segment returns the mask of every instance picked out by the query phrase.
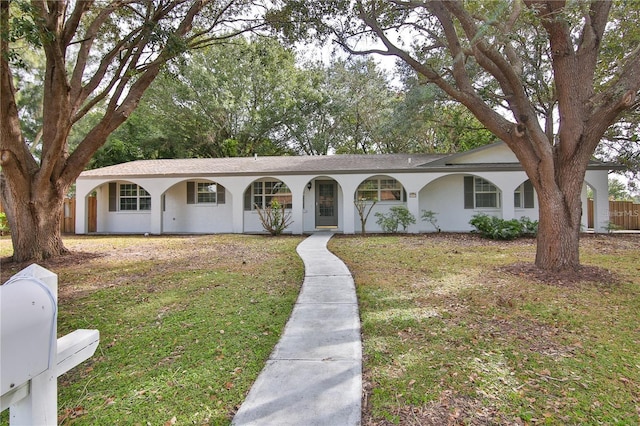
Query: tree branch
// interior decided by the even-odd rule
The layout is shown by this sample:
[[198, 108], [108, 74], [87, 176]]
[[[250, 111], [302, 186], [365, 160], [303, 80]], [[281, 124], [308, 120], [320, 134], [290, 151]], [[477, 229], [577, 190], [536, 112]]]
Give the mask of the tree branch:
[[[125, 89], [132, 76], [125, 73], [114, 92], [107, 108], [107, 112], [99, 124], [90, 131], [71, 155], [61, 176], [61, 180], [72, 182], [82, 170], [93, 155], [105, 141], [107, 136], [121, 124], [122, 124], [137, 106], [144, 92], [157, 76], [165, 62], [176, 54], [169, 51], [170, 46], [166, 45], [157, 56], [136, 79], [125, 94]], [[208, 4], [208, 0], [203, 0], [193, 3], [173, 34], [178, 37], [184, 37], [191, 29], [193, 21], [200, 11]], [[131, 58], [128, 69], [133, 73], [136, 69], [136, 64], [142, 53], [143, 43]], [[168, 12], [167, 8], [165, 10], [156, 12], [154, 18], [158, 19]], [[148, 32], [142, 32], [140, 36], [145, 37]]]
[[[29, 175], [36, 171], [38, 166], [35, 160], [29, 151], [24, 141], [20, 125], [18, 110], [15, 97], [16, 92], [13, 83], [13, 76], [9, 64], [9, 57], [10, 49], [8, 37], [0, 36], [0, 123], [0, 149], [2, 153], [2, 168], [14, 167], [20, 170], [21, 174]], [[0, 6], [0, 27], [9, 30], [9, 6], [9, 2], [1, 1]], [[16, 159], [13, 165], [8, 164], [11, 159]]]

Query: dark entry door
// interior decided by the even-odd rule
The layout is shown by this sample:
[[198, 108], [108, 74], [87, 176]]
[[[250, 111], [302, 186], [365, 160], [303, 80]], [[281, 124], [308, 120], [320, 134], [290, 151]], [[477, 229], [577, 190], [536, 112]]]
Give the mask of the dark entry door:
[[315, 219], [316, 227], [338, 227], [337, 186], [336, 181], [316, 181], [316, 217]]

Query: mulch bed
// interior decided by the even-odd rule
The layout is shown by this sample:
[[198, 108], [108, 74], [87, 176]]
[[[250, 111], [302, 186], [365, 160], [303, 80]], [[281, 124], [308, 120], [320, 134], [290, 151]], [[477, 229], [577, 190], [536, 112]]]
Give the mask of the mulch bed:
[[549, 271], [538, 268], [535, 264], [529, 263], [517, 263], [498, 268], [499, 271], [530, 279], [536, 281], [547, 284], [566, 287], [572, 287], [584, 282], [593, 283], [606, 283], [610, 285], [614, 285], [619, 284], [620, 280], [613, 272], [603, 268], [592, 266], [583, 265], [576, 269], [571, 269], [559, 271]]

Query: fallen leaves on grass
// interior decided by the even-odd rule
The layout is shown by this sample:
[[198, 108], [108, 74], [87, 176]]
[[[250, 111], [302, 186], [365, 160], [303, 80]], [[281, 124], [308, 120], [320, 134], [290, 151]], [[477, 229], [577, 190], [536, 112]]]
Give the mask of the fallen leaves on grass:
[[382, 419], [374, 419], [366, 414], [362, 421], [363, 426], [389, 426], [399, 424], [406, 426], [427, 426], [460, 425], [480, 426], [502, 424], [524, 424], [517, 419], [510, 421], [501, 416], [497, 409], [488, 405], [477, 399], [457, 394], [448, 390], [442, 393], [439, 399], [423, 406], [415, 406], [409, 405], [399, 406], [396, 411], [390, 414], [398, 419], [398, 422]]
[[80, 406], [75, 407], [66, 409], [63, 414], [58, 416], [58, 424], [67, 424], [72, 420], [87, 414], [87, 412], [84, 407]]

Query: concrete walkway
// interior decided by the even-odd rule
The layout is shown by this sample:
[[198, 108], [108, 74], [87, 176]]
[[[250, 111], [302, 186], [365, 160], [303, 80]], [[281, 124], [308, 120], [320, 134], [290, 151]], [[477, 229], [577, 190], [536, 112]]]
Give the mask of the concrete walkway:
[[321, 232], [312, 235], [299, 244], [297, 251], [305, 264], [305, 277], [300, 294], [284, 332], [265, 366], [233, 420], [232, 424], [237, 426], [252, 425], [306, 425], [348, 426], [361, 424], [361, 403], [362, 381], [361, 377], [362, 355], [358, 308], [353, 279], [345, 264], [326, 249], [326, 244], [333, 235], [329, 232]]

